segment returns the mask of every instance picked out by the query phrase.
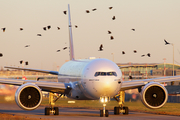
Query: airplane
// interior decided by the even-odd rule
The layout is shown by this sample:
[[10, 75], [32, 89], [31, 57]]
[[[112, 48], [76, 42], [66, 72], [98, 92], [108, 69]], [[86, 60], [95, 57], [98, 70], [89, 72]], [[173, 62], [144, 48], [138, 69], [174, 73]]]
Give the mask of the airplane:
[[[125, 94], [125, 90], [133, 89], [137, 89], [141, 95], [141, 99], [143, 104], [147, 107], [153, 109], [161, 108], [167, 101], [168, 97], [168, 93], [165, 87], [161, 83], [167, 82], [176, 81], [180, 80], [180, 76], [161, 77], [159, 78], [147, 79], [131, 81], [122, 81], [122, 73], [118, 66], [113, 62], [107, 59], [102, 58], [94, 59], [83, 59], [79, 60], [75, 59], [72, 33], [72, 29], [70, 11], [70, 6], [68, 3], [68, 7], [69, 33], [70, 55], [70, 61], [63, 64], [59, 71], [55, 71], [36, 69], [25, 68], [11, 67], [5, 66], [5, 68], [13, 69], [26, 70], [45, 73], [56, 75], [58, 75], [58, 82], [42, 81], [28, 80], [14, 79], [4, 78], [0, 78], [0, 84], [6, 84], [15, 85], [19, 86], [15, 94], [15, 101], [19, 107], [25, 110], [33, 110], [39, 107], [42, 101], [42, 91], [49, 92], [49, 107], [45, 107], [45, 115], [51, 115], [49, 114], [59, 115], [59, 111], [58, 107], [55, 107], [55, 103], [62, 95], [66, 95], [69, 98], [77, 100], [99, 100], [102, 104], [102, 108], [100, 111], [100, 117], [109, 117], [109, 112], [106, 108], [107, 101], [108, 103], [112, 97], [118, 102], [118, 106], [114, 106], [114, 114], [117, 115], [121, 113], [125, 115], [129, 113], [128, 107], [124, 106]], [[57, 94], [56, 98], [53, 97]]]

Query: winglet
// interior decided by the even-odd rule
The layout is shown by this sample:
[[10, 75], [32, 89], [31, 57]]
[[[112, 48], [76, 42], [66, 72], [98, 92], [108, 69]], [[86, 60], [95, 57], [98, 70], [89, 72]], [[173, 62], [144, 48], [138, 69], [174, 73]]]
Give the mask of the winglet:
[[70, 60], [74, 60], [74, 49], [73, 42], [72, 29], [71, 21], [70, 10], [70, 6], [68, 3], [68, 8], [69, 22], [69, 37], [70, 51]]

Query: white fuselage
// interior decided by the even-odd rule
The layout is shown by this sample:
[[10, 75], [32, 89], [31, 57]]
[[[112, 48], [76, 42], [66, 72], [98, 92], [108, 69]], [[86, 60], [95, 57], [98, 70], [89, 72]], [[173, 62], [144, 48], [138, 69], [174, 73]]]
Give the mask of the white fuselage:
[[58, 80], [60, 82], [71, 83], [72, 87], [72, 89], [69, 95], [66, 95], [69, 97], [75, 99], [87, 100], [90, 99], [98, 99], [101, 97], [113, 97], [120, 91], [121, 85], [121, 80], [122, 74], [118, 66], [113, 62], [107, 59], [85, 59], [81, 60], [75, 60], [67, 62], [60, 68], [59, 73]]

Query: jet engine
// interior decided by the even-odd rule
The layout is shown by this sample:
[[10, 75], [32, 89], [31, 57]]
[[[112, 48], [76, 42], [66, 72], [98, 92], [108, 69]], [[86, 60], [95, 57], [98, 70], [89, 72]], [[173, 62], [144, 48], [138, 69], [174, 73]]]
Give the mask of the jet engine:
[[23, 109], [28, 110], [33, 110], [37, 108], [41, 104], [42, 100], [42, 94], [41, 89], [36, 85], [31, 83], [28, 83], [21, 85], [17, 90], [15, 94], [15, 100], [18, 106]]
[[151, 82], [147, 84], [142, 88], [141, 93], [141, 99], [143, 103], [146, 107], [154, 109], [159, 108], [161, 108], [167, 101], [168, 97], [168, 93], [165, 87], [159, 83], [155, 82]]

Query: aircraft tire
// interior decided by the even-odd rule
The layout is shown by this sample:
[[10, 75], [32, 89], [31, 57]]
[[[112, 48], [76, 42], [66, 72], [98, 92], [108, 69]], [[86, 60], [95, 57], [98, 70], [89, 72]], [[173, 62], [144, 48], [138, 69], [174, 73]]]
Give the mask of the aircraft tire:
[[125, 114], [124, 112], [123, 115], [128, 115], [129, 114], [129, 110], [128, 107], [123, 107], [123, 110], [125, 110]]
[[46, 107], [45, 110], [45, 115], [50, 115], [50, 110], [52, 110], [48, 107]]
[[109, 115], [109, 114], [108, 110], [105, 110], [105, 117], [108, 117]]
[[103, 110], [100, 110], [100, 117], [103, 117]]
[[119, 107], [114, 107], [114, 115], [119, 115]]
[[54, 115], [59, 115], [59, 111], [58, 107], [54, 107], [54, 112], [55, 110]]

